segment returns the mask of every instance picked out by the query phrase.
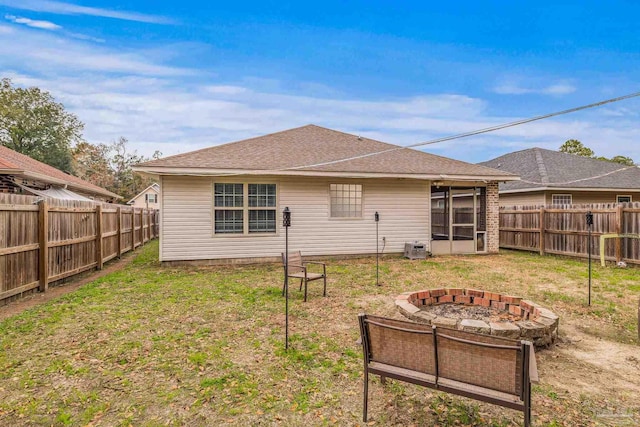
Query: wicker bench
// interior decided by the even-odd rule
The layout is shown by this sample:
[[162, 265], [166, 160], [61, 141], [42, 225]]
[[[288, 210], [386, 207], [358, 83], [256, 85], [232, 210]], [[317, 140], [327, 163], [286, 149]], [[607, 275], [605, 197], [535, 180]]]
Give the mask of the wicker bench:
[[368, 374], [380, 375], [382, 379], [390, 378], [518, 410], [524, 412], [524, 426], [529, 427], [531, 416], [531, 382], [537, 382], [538, 376], [533, 347], [530, 342], [485, 335], [375, 316], [360, 314], [359, 318], [364, 358], [364, 388], [363, 421], [367, 423], [368, 391]]

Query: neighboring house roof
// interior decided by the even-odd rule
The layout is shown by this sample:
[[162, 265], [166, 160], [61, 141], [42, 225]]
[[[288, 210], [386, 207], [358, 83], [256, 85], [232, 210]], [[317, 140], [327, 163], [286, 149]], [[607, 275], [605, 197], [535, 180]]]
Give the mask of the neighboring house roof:
[[134, 170], [158, 175], [173, 174], [180, 175], [197, 174], [238, 173], [282, 175], [314, 175], [364, 177], [368, 176], [417, 177], [424, 179], [459, 179], [514, 180], [519, 178], [514, 174], [435, 155], [313, 125], [307, 125], [302, 127], [159, 159], [137, 165]]
[[520, 192], [549, 189], [596, 190], [605, 190], [624, 189], [640, 191], [640, 168], [561, 152], [537, 148], [533, 148], [507, 154], [479, 164], [507, 172], [519, 173], [521, 181], [500, 184], [500, 192]]
[[53, 187], [46, 190], [38, 190], [24, 186], [20, 185], [20, 187], [29, 192], [35, 195], [47, 198], [62, 200], [72, 200], [87, 201], [91, 202], [93, 200], [91, 199], [76, 193], [64, 188], [59, 188]]
[[150, 190], [154, 191], [155, 193], [159, 194], [160, 190], [160, 185], [157, 183], [153, 183], [150, 185], [131, 199], [131, 200], [126, 203], [128, 204], [132, 204], [136, 199], [140, 197], [146, 193]]
[[10, 149], [4, 146], [0, 146], [0, 174], [7, 175], [13, 175], [35, 180], [51, 184], [66, 186], [81, 192], [119, 199], [121, 196], [76, 177], [65, 173], [53, 167]]

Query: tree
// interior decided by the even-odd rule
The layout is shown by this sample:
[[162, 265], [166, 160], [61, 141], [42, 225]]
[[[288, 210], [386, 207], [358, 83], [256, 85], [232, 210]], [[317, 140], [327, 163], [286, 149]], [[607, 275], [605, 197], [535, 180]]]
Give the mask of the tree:
[[[127, 200], [129, 200], [153, 182], [150, 178], [146, 178], [139, 174], [134, 174], [131, 166], [150, 160], [142, 155], [138, 155], [136, 150], [130, 152], [127, 146], [128, 142], [127, 138], [121, 137], [110, 146], [112, 154], [110, 162], [114, 178], [114, 186], [112, 191], [122, 196]], [[162, 155], [160, 152], [156, 151], [153, 156], [155, 159]]]
[[75, 175], [95, 185], [111, 190], [114, 186], [114, 176], [110, 162], [110, 157], [111, 147], [105, 144], [99, 144], [95, 145], [84, 141], [76, 145], [73, 150], [73, 167]]
[[618, 155], [606, 160], [624, 165], [630, 166], [634, 166], [635, 165], [634, 160], [630, 158], [625, 156]]
[[76, 116], [66, 111], [62, 104], [55, 102], [54, 98], [47, 92], [35, 87], [25, 88], [13, 87], [10, 79], [6, 78], [0, 80], [0, 144], [21, 153], [68, 173], [72, 173], [72, 147], [77, 143], [81, 142], [81, 135], [84, 125]]
[[567, 153], [596, 159], [606, 161], [618, 163], [624, 165], [630, 166], [634, 166], [635, 162], [630, 158], [625, 156], [619, 155], [615, 156], [611, 158], [607, 158], [602, 156], [595, 156], [594, 151], [589, 148], [585, 146], [579, 141], [574, 139], [570, 139], [560, 146], [559, 151]]
[[559, 151], [562, 152], [591, 158], [595, 156], [595, 153], [589, 148], [585, 146], [578, 140], [572, 139], [568, 139], [565, 143], [561, 145]]

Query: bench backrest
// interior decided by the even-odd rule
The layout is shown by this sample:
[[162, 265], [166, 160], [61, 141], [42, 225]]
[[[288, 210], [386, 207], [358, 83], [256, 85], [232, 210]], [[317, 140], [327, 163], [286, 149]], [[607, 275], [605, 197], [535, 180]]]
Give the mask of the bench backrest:
[[431, 326], [374, 316], [367, 315], [365, 322], [361, 317], [361, 329], [365, 328], [363, 335], [363, 342], [368, 350], [369, 361], [377, 362], [432, 375], [436, 375], [436, 367], [434, 347], [434, 331]]
[[438, 328], [411, 322], [361, 314], [360, 318], [361, 332], [367, 362], [377, 362], [434, 375], [437, 379], [448, 379], [510, 394], [521, 397], [523, 392], [524, 352], [525, 344], [520, 341], [446, 328]]
[[520, 341], [451, 329], [442, 328], [436, 331], [438, 358], [438, 378], [444, 378], [478, 386], [518, 396], [522, 394], [523, 356], [523, 346]]
[[[293, 252], [288, 252], [288, 274], [302, 272], [304, 268], [298, 267], [303, 265], [302, 257], [300, 251]], [[286, 261], [284, 252], [282, 253], [282, 257], [283, 267]]]

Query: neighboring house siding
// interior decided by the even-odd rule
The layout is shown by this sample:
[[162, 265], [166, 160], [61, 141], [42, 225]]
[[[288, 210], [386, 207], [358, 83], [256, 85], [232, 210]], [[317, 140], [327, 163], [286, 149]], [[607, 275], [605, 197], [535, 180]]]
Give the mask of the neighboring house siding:
[[611, 203], [616, 203], [618, 196], [631, 196], [633, 202], [640, 201], [640, 192], [634, 191], [623, 190], [616, 192], [604, 191], [600, 192], [590, 191], [581, 192], [577, 191], [558, 190], [544, 191], [528, 193], [504, 193], [500, 194], [500, 206], [507, 207], [513, 206], [552, 205], [552, 196], [555, 194], [570, 194], [572, 197], [572, 204], [588, 204]]
[[534, 205], [541, 205], [545, 204], [545, 192], [535, 192], [531, 193], [500, 193], [500, 206], [511, 206]]
[[[129, 205], [139, 208], [160, 209], [160, 199], [159, 201], [160, 196], [157, 192], [152, 189], [148, 189], [147, 191], [142, 193], [134, 199], [134, 201]], [[145, 196], [147, 194], [156, 194], [157, 203], [148, 202], [147, 204]]]
[[[404, 242], [417, 240], [429, 244], [429, 182], [414, 180], [295, 178], [271, 178], [241, 176], [223, 179], [207, 177], [176, 177], [164, 176], [162, 180], [162, 214], [161, 261], [172, 261], [247, 258], [266, 258], [279, 257], [284, 250], [285, 238], [281, 212], [287, 205], [292, 213], [292, 224], [289, 230], [289, 250], [300, 250], [305, 255], [373, 254], [376, 250], [374, 212], [380, 212], [379, 232], [380, 246], [382, 250], [382, 236], [386, 237], [385, 253], [404, 251]], [[276, 226], [278, 231], [277, 235], [247, 236], [238, 235], [222, 236], [213, 234], [213, 182], [276, 183], [278, 199]], [[329, 183], [363, 184], [363, 219], [329, 219]]]
[[632, 197], [632, 201], [640, 201], [640, 192], [628, 191], [610, 192], [606, 191], [602, 192], [588, 192], [566, 191], [548, 191], [546, 194], [546, 204], [552, 204], [552, 194], [572, 194], [572, 204], [582, 204], [605, 203], [616, 203], [618, 195], [629, 195]]

